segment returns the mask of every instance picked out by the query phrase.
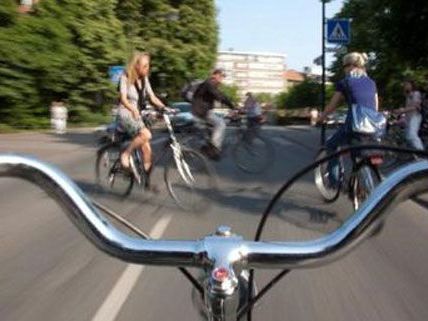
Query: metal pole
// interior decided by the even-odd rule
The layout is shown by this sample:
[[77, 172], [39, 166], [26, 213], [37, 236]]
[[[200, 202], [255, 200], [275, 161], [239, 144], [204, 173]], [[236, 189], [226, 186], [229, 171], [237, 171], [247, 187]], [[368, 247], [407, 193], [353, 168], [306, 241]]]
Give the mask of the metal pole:
[[[325, 80], [326, 82], [325, 75], [325, 22], [325, 6], [326, 0], [322, 0], [322, 81], [321, 102], [321, 111], [323, 114], [325, 107], [326, 87]], [[323, 123], [321, 126], [321, 145], [324, 145], [325, 143], [326, 129], [326, 125]]]

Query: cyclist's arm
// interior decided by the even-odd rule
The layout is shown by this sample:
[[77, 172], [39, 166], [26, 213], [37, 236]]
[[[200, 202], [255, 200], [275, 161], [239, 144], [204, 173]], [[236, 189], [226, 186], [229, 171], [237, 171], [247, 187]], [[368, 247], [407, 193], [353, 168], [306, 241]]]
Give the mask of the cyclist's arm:
[[214, 96], [215, 100], [216, 100], [227, 106], [232, 109], [236, 109], [235, 108], [234, 104], [230, 101], [230, 99], [220, 92], [220, 90], [210, 82], [207, 83], [208, 88], [207, 88], [210, 93]]
[[146, 77], [145, 80], [145, 87], [150, 100], [152, 104], [156, 107], [160, 109], [162, 109], [166, 107], [163, 103], [155, 94], [150, 84], [148, 77]]
[[410, 105], [399, 109], [399, 112], [404, 113], [415, 111], [420, 111], [422, 101], [420, 92], [416, 91], [412, 93], [414, 96], [412, 101]]
[[325, 120], [326, 116], [335, 111], [338, 106], [343, 102], [344, 98], [343, 94], [339, 91], [336, 91], [331, 99], [329, 103], [326, 107], [324, 112], [320, 115], [319, 120], [321, 122], [323, 122]]

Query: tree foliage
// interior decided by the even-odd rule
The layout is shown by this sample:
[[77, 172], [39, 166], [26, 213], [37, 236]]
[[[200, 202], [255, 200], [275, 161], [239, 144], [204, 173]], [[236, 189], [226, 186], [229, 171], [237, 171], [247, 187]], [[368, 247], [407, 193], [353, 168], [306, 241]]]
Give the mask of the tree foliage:
[[[156, 88], [163, 84], [170, 97], [178, 97], [181, 88], [189, 80], [206, 78], [210, 70], [215, 64], [218, 40], [218, 29], [216, 21], [216, 12], [214, 0], [148, 0], [142, 1], [126, 0], [119, 3], [117, 9], [118, 15], [124, 24], [128, 39], [133, 39], [128, 43], [131, 48], [149, 52], [152, 57], [152, 82]], [[129, 21], [129, 17], [135, 17], [139, 16], [139, 23]], [[162, 77], [166, 79], [162, 84]]]
[[[380, 95], [383, 99], [386, 106], [400, 104], [401, 95], [400, 84], [405, 78], [412, 78], [421, 83], [427, 81], [428, 71], [428, 32], [428, 2], [423, 0], [408, 1], [400, 0], [347, 0], [338, 16], [352, 19], [352, 34], [351, 43], [347, 49], [349, 53], [350, 51], [368, 52], [370, 59], [369, 72], [378, 84]], [[342, 55], [337, 56], [336, 62], [332, 65], [332, 70], [340, 77]]]
[[266, 104], [264, 103], [270, 104], [274, 102], [275, 98], [273, 94], [269, 93], [257, 93], [254, 95], [256, 100], [261, 104]]
[[239, 87], [235, 85], [231, 85], [221, 84], [220, 89], [232, 102], [235, 106], [239, 103], [240, 99], [239, 91]]
[[[133, 50], [144, 50], [152, 53], [152, 80], [154, 87], [158, 87], [163, 77], [166, 81], [166, 90], [171, 94], [176, 94], [187, 79], [205, 77], [215, 62], [218, 38], [214, 0], [90, 0], [44, 0], [39, 2], [29, 14], [19, 14], [16, 0], [2, 0], [0, 4], [0, 122], [14, 126], [33, 127], [43, 126], [48, 123], [49, 107], [52, 102], [58, 100], [64, 101], [69, 108], [70, 119], [75, 122], [96, 120], [99, 115], [104, 114], [111, 108], [112, 98], [117, 95], [115, 87], [108, 78], [108, 68], [113, 65], [124, 65]], [[178, 13], [178, 20], [172, 18], [171, 13]]]
[[[321, 84], [310, 79], [305, 79], [304, 81], [291, 87], [287, 92], [283, 92], [279, 94], [276, 98], [276, 103], [279, 109], [294, 109], [310, 107], [319, 108], [321, 104], [321, 91], [322, 89]], [[325, 100], [326, 102], [330, 100], [334, 93], [334, 86], [330, 84], [326, 84], [326, 95]]]

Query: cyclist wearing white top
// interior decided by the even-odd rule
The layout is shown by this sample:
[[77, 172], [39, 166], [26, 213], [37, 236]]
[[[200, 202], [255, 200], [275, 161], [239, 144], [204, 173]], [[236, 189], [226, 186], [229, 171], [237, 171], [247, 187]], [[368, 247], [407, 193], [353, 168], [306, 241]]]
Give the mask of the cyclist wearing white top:
[[164, 109], [165, 106], [160, 99], [156, 96], [151, 88], [148, 78], [150, 63], [150, 56], [146, 53], [136, 52], [127, 66], [126, 73], [121, 77], [120, 90], [120, 103], [118, 115], [119, 122], [133, 139], [129, 145], [121, 155], [121, 162], [124, 168], [129, 168], [129, 158], [133, 150], [137, 148], [142, 148], [144, 160], [144, 170], [149, 173], [152, 166], [152, 154], [150, 142], [152, 136], [150, 130], [146, 128], [141, 118], [140, 111], [145, 108], [146, 97], [156, 108]]
[[419, 150], [423, 150], [424, 148], [423, 144], [418, 134], [422, 119], [421, 112], [420, 114], [422, 100], [421, 93], [417, 90], [415, 85], [413, 81], [404, 81], [403, 86], [406, 100], [405, 101], [405, 108], [400, 108], [395, 112], [399, 114], [405, 113], [407, 122], [406, 129], [406, 138], [410, 145], [414, 148]]

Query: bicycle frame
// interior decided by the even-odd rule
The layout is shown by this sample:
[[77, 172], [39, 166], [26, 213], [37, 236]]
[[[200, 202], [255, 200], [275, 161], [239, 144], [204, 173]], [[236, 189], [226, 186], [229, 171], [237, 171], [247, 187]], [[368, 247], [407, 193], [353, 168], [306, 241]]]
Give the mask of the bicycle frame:
[[238, 277], [243, 270], [258, 268], [275, 269], [281, 268], [294, 269], [319, 266], [335, 260], [347, 253], [363, 240], [369, 236], [378, 223], [382, 222], [393, 207], [414, 194], [428, 191], [428, 161], [422, 161], [408, 165], [395, 172], [378, 186], [361, 208], [337, 230], [317, 240], [293, 242], [257, 242], [244, 240], [241, 236], [234, 235], [228, 227], [219, 227], [215, 233], [196, 241], [150, 240], [132, 237], [120, 231], [101, 214], [87, 197], [65, 174], [51, 166], [32, 158], [3, 153], [0, 157], [0, 176], [19, 177], [37, 184], [59, 203], [75, 226], [99, 249], [112, 256], [131, 263], [182, 267], [186, 266], [197, 267], [205, 270], [207, 277], [204, 283], [205, 299], [209, 320], [224, 321], [236, 321], [239, 298], [239, 284]]
[[[171, 148], [175, 163], [180, 174], [184, 181], [189, 185], [194, 183], [194, 178], [188, 165], [185, 161], [182, 156], [182, 151], [181, 146], [176, 138], [175, 133], [168, 114], [164, 113], [162, 115], [165, 123], [167, 127], [169, 136], [169, 140], [165, 144], [163, 148], [163, 152], [157, 157], [153, 160], [153, 165], [157, 164], [164, 156], [168, 148]], [[142, 170], [143, 166], [143, 157], [140, 148], [134, 151], [134, 157], [132, 157], [130, 159], [130, 165], [132, 169], [133, 174], [139, 184], [141, 184], [141, 174], [146, 175], [144, 171]], [[134, 158], [135, 157], [137, 164], [134, 163]]]

